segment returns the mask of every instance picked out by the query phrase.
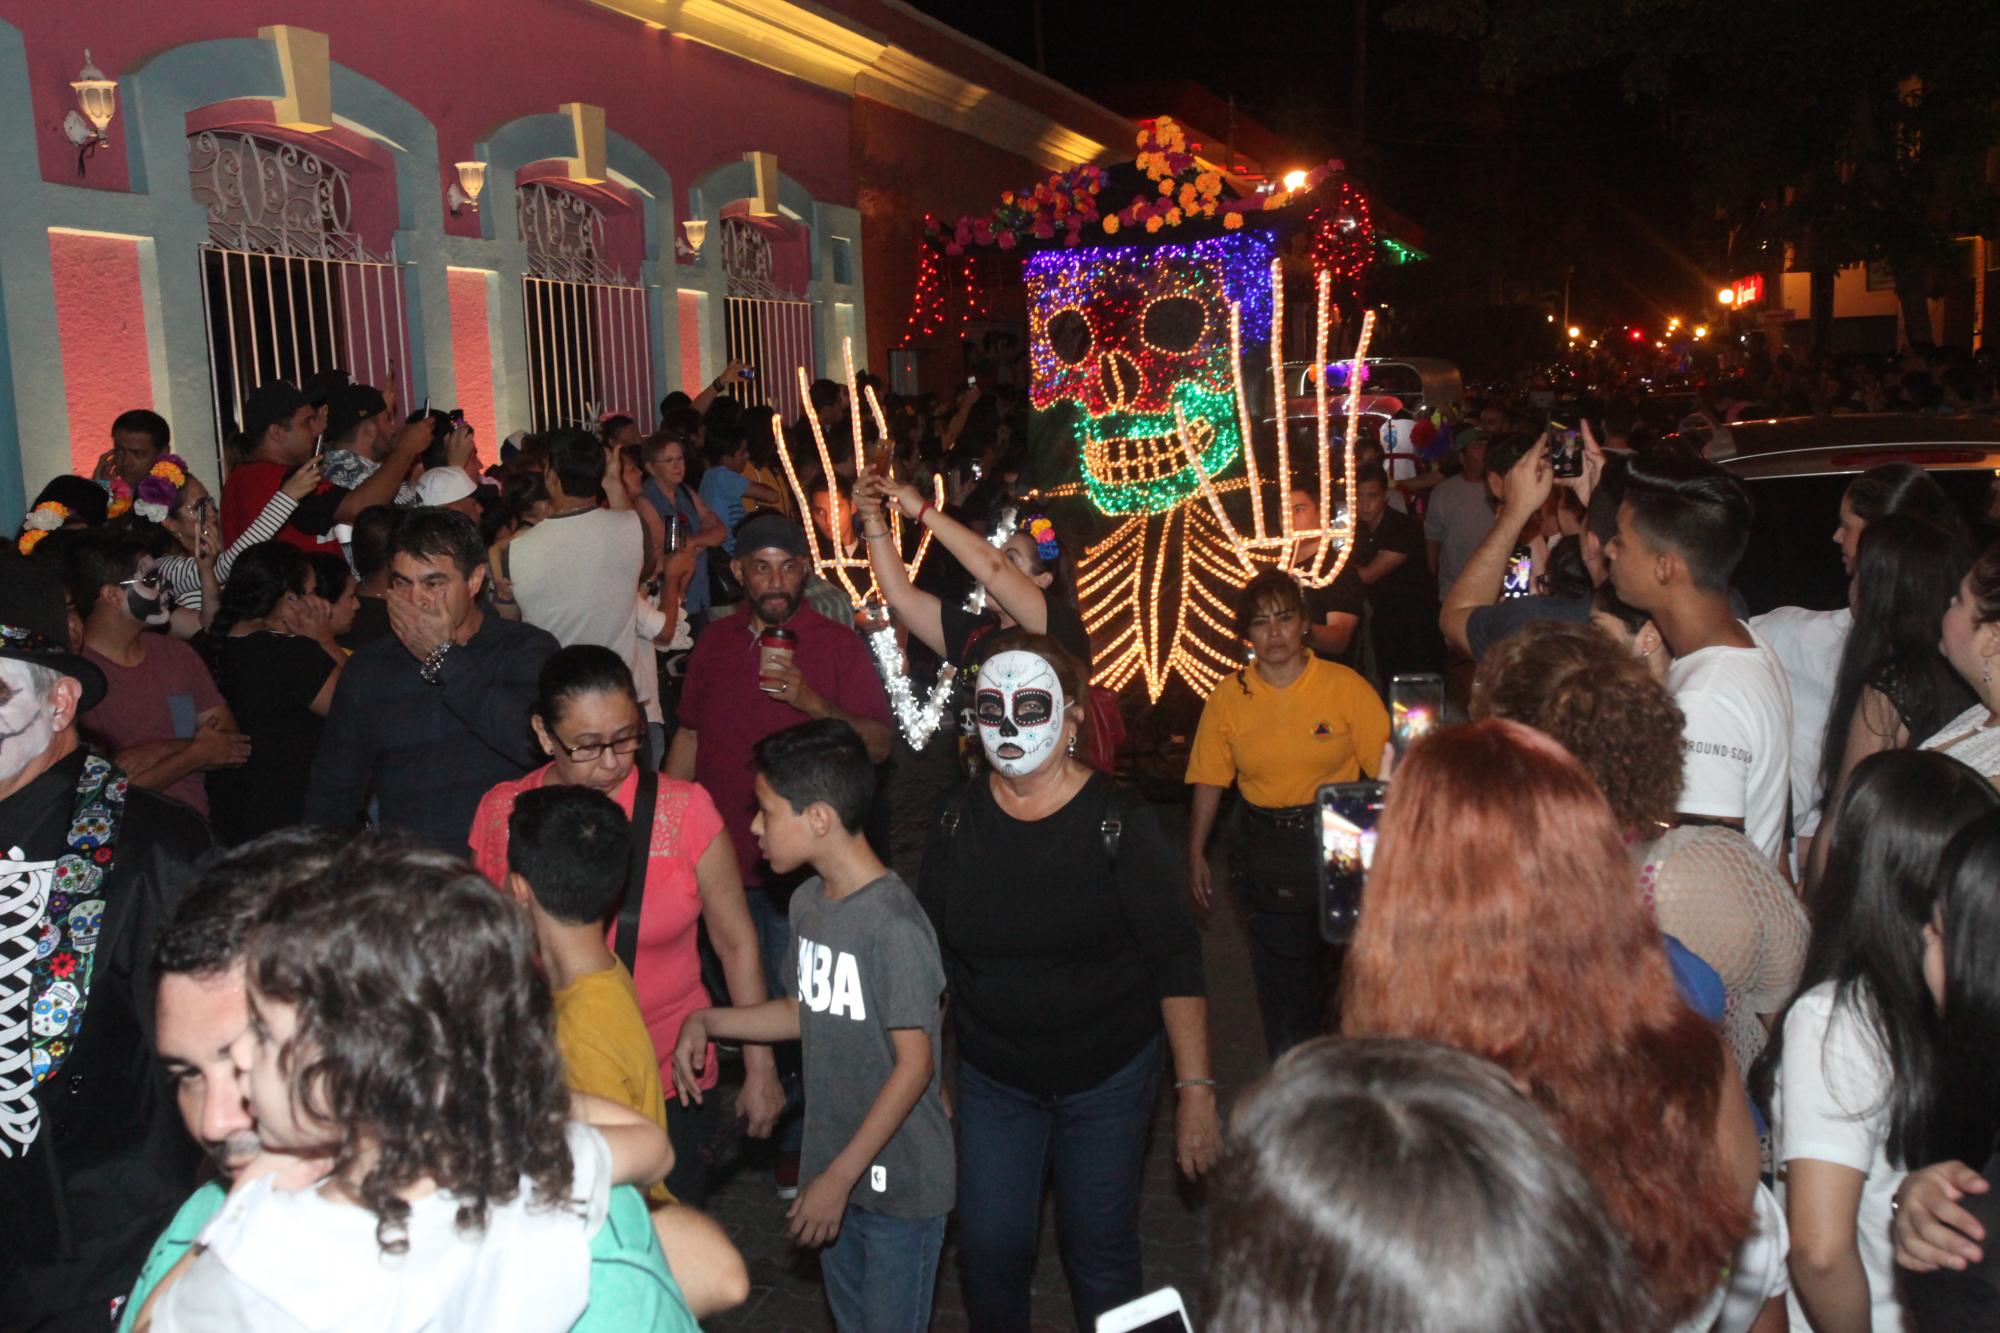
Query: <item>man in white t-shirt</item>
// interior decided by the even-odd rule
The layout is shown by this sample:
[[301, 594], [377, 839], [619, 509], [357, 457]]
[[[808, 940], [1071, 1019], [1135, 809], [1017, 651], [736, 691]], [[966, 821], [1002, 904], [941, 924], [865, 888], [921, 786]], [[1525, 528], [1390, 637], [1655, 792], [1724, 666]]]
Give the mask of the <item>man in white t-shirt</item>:
[[[565, 431], [553, 439], [544, 479], [551, 497], [551, 512], [543, 522], [517, 536], [502, 550], [495, 596], [503, 614], [546, 629], [565, 647], [588, 643], [608, 647], [633, 667], [641, 647], [637, 626], [639, 584], [649, 576], [653, 555], [643, 523], [624, 495], [616, 469], [608, 470], [605, 449], [595, 437], [580, 431]], [[599, 507], [599, 495], [608, 489], [616, 507]]]
[[1675, 657], [1667, 683], [1684, 715], [1685, 758], [1680, 813], [1685, 820], [1738, 826], [1768, 856], [1784, 865], [1787, 805], [1791, 789], [1792, 702], [1783, 666], [1776, 654], [1731, 613], [1728, 583], [1748, 543], [1751, 503], [1740, 482], [1706, 461], [1675, 457], [1635, 457], [1629, 466], [1616, 537], [1605, 550], [1618, 597], [1651, 616]]

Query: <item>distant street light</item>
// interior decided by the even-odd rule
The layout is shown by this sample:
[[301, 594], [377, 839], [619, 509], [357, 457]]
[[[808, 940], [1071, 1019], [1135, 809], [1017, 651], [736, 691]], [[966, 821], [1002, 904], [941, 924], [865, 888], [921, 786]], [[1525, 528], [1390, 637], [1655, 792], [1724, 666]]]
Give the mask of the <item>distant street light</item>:
[[1576, 326], [1570, 326], [1567, 331], [1567, 335], [1570, 339], [1575, 340], [1581, 336], [1581, 329]]
[[1725, 306], [1733, 305], [1736, 298], [1734, 287], [1726, 287], [1718, 290], [1716, 298], [1718, 303]]

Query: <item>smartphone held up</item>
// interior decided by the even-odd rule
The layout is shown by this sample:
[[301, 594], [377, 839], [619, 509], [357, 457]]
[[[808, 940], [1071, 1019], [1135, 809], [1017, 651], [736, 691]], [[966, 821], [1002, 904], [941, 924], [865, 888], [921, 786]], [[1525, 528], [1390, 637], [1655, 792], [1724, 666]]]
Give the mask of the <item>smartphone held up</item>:
[[1316, 799], [1321, 847], [1319, 898], [1320, 935], [1329, 943], [1343, 944], [1351, 938], [1362, 909], [1366, 879], [1376, 851], [1377, 830], [1388, 786], [1380, 781], [1328, 784], [1319, 788]]

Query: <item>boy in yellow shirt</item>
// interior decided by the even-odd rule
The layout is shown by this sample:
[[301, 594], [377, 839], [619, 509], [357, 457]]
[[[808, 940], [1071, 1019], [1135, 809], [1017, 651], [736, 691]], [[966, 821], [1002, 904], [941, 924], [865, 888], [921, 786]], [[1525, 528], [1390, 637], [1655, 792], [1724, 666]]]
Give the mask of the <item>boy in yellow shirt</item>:
[[582, 786], [545, 786], [519, 794], [509, 821], [507, 891], [528, 908], [555, 1004], [557, 1046], [564, 1060], [568, 1087], [625, 1105], [665, 1128], [665, 1101], [656, 1055], [640, 1010], [631, 973], [607, 945], [605, 921], [620, 901], [626, 880], [631, 832], [625, 815], [609, 797]]

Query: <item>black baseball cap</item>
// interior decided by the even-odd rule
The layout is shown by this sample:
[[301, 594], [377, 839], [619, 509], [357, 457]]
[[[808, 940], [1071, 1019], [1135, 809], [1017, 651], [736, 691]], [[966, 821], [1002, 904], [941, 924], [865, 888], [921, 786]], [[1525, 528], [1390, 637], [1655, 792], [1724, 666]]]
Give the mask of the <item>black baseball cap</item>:
[[290, 383], [280, 380], [262, 385], [252, 392], [245, 406], [243, 426], [251, 447], [256, 447], [271, 426], [290, 419], [300, 408], [308, 405], [308, 399]]
[[756, 550], [777, 549], [799, 558], [806, 558], [809, 553], [803, 528], [799, 523], [776, 512], [765, 510], [751, 515], [738, 524], [733, 533], [736, 552], [741, 556], [747, 556]]
[[301, 386], [302, 397], [314, 406], [327, 405], [339, 390], [351, 382], [351, 377], [346, 370], [334, 366], [313, 373], [304, 379]]
[[106, 680], [100, 669], [80, 654], [69, 650], [69, 625], [60, 575], [51, 563], [0, 550], [0, 656], [46, 667], [77, 680], [83, 689], [79, 711], [87, 711], [101, 701], [106, 692]]
[[375, 386], [363, 384], [340, 385], [332, 394], [324, 436], [330, 442], [339, 441], [370, 417], [384, 413], [388, 406], [386, 398]]

